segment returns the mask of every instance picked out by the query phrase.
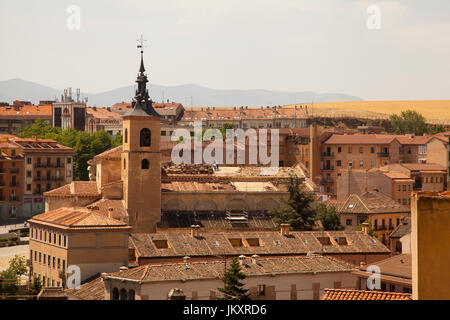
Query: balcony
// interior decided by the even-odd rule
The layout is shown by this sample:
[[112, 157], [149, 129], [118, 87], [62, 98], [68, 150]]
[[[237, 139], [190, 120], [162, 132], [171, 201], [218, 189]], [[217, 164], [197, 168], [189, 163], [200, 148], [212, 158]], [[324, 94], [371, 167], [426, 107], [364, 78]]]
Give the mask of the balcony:
[[322, 155], [322, 157], [334, 157], [334, 152], [323, 152]]
[[389, 152], [378, 152], [377, 155], [378, 158], [389, 158]]
[[334, 170], [334, 166], [332, 165], [323, 165], [321, 168], [321, 170], [328, 171], [332, 171]]

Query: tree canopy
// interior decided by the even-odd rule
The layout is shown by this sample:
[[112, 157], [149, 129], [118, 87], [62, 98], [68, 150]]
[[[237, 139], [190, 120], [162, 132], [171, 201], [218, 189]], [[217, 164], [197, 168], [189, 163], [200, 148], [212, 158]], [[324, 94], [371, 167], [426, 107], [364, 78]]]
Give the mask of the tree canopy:
[[316, 220], [316, 215], [314, 211], [311, 207], [311, 205], [314, 201], [313, 196], [301, 188], [302, 182], [297, 176], [292, 175], [284, 182], [289, 193], [289, 199], [285, 202], [285, 206], [280, 209], [275, 209], [268, 212], [273, 218], [276, 223], [281, 224], [286, 223], [296, 230], [311, 230]]
[[424, 134], [429, 132], [427, 127], [425, 118], [419, 113], [413, 110], [406, 110], [402, 111], [400, 115], [396, 115], [394, 114], [390, 116], [390, 119], [393, 133], [398, 134], [402, 134], [413, 133], [420, 136]]
[[236, 257], [231, 261], [231, 265], [226, 269], [224, 276], [222, 280], [225, 286], [217, 289], [225, 295], [221, 300], [250, 300], [250, 294], [248, 294], [248, 289], [243, 288], [245, 283], [240, 282], [246, 278], [246, 274], [242, 270]]
[[326, 205], [322, 203], [318, 203], [317, 206], [316, 210], [318, 219], [321, 221], [322, 225], [325, 230], [341, 230], [345, 229], [343, 225], [341, 223], [339, 216], [336, 212], [336, 208], [333, 206], [326, 206]]
[[52, 127], [45, 121], [37, 119], [32, 126], [21, 128], [17, 133], [19, 137], [31, 137], [35, 135], [39, 138], [56, 140], [60, 144], [70, 147], [74, 149], [74, 180], [89, 180], [89, 175], [87, 168], [88, 166], [87, 161], [91, 159], [96, 155], [101, 153], [111, 148], [116, 147], [122, 144], [122, 135], [117, 135], [113, 137], [103, 130], [93, 133], [89, 133], [82, 131], [78, 131], [72, 128], [68, 128], [64, 130], [56, 127]]

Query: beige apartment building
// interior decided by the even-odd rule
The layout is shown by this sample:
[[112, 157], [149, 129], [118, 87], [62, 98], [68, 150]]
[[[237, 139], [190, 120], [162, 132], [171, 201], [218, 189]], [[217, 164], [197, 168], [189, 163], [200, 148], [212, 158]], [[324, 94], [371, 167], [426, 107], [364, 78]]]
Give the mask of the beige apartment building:
[[69, 266], [77, 266], [80, 271], [80, 281], [82, 282], [100, 272], [110, 272], [117, 271], [120, 267], [128, 265], [128, 238], [131, 228], [125, 223], [106, 216], [87, 208], [68, 208], [64, 207], [56, 210], [37, 215], [28, 221], [30, 225], [30, 275], [39, 277], [45, 287], [58, 287], [65, 286], [64, 278], [68, 273]]
[[44, 201], [43, 192], [54, 189], [71, 182], [73, 178], [73, 161], [74, 153], [72, 148], [61, 145], [54, 140], [35, 138], [13, 138], [12, 141], [19, 145], [24, 156], [24, 183], [24, 191], [23, 208], [24, 216], [31, 216], [44, 211]]
[[398, 140], [391, 136], [379, 135], [343, 134], [334, 134], [322, 144], [320, 170], [324, 188], [323, 192], [327, 194], [337, 194], [337, 178], [342, 174], [342, 170], [362, 169], [369, 170], [369, 169], [386, 165], [390, 163], [397, 163], [400, 159], [400, 144]]

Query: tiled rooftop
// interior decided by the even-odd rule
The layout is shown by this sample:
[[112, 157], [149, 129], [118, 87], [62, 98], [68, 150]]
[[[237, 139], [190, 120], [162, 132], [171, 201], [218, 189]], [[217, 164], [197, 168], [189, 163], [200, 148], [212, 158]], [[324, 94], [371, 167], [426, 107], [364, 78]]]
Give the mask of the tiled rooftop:
[[400, 204], [389, 197], [380, 192], [376, 191], [368, 191], [360, 195], [354, 194], [350, 194], [345, 201], [336, 203], [336, 211], [339, 213], [353, 213], [362, 214], [385, 213], [397, 213], [410, 212], [409, 208], [405, 206]]
[[[145, 265], [130, 269], [109, 274], [105, 278], [105, 282], [109, 277], [127, 280], [137, 280], [145, 282], [173, 281], [211, 279], [218, 279], [223, 276], [224, 264], [222, 259], [217, 261], [194, 262], [182, 263], [172, 263]], [[317, 255], [312, 256], [296, 257], [258, 258], [258, 264], [253, 263], [249, 255], [246, 259], [245, 265], [242, 266], [243, 271], [248, 277], [255, 276], [262, 276], [286, 274], [301, 274], [315, 272], [319, 273], [324, 272], [350, 272], [354, 270], [353, 266], [347, 263], [328, 257]], [[228, 265], [231, 260], [227, 260]]]
[[325, 292], [321, 299], [322, 300], [412, 300], [412, 295], [407, 293], [386, 292], [376, 291], [364, 291], [360, 290], [340, 289], [325, 289]]
[[0, 106], [0, 116], [10, 117], [15, 116], [25, 117], [28, 116], [46, 116], [47, 118], [52, 116], [52, 105], [38, 105], [40, 106], [32, 105], [25, 105], [18, 107], [10, 106], [4, 107], [6, 106]]
[[[384, 260], [377, 261], [376, 265], [380, 268], [381, 275], [385, 275], [389, 276], [398, 277], [405, 279], [412, 279], [412, 267], [411, 254], [398, 254]], [[367, 271], [367, 266], [360, 267], [360, 271]]]
[[100, 196], [100, 192], [98, 190], [96, 181], [72, 181], [71, 183], [55, 189], [45, 192], [44, 191], [44, 196], [86, 196], [91, 197]]
[[102, 228], [106, 227], [111, 228], [115, 228], [120, 227], [129, 229], [129, 227], [124, 223], [100, 214], [90, 209], [78, 207], [63, 207], [58, 209], [50, 211], [34, 216], [28, 221], [31, 223], [42, 223], [58, 227], [71, 228]]
[[399, 224], [390, 235], [389, 237], [392, 238], [400, 238], [407, 234], [409, 234], [411, 231], [411, 220], [410, 218], [406, 218], [400, 225]]
[[[321, 252], [326, 254], [365, 253], [390, 253], [388, 249], [375, 238], [357, 231], [314, 231], [290, 232], [289, 236], [281, 235], [279, 231], [228, 231], [226, 232], [204, 232], [200, 238], [192, 237], [188, 232], [145, 234], [131, 234], [130, 239], [130, 247], [135, 248], [138, 257], [168, 257], [199, 256], [230, 255], [235, 256], [242, 254], [275, 255], [288, 255], [293, 254], [302, 255], [311, 252]], [[160, 240], [167, 244], [167, 248], [160, 249], [155, 246], [154, 240]], [[242, 246], [233, 246], [230, 239], [241, 239]], [[256, 244], [251, 245], [247, 239], [258, 239]], [[330, 241], [330, 245], [322, 244], [323, 239]]]

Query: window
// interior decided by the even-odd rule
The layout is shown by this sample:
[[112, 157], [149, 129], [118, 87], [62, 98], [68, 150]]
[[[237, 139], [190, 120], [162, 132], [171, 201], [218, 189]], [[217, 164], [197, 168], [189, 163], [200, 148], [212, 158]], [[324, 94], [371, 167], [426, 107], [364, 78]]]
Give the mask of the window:
[[374, 167], [374, 162], [373, 159], [370, 163], [371, 167]]
[[403, 185], [403, 191], [406, 191], [406, 185]]
[[128, 131], [126, 127], [124, 137], [124, 142], [127, 143], [128, 141]]
[[114, 288], [112, 292], [112, 300], [119, 300], [119, 290], [116, 288]]
[[27, 160], [27, 164], [32, 164], [32, 158], [28, 157]]
[[120, 300], [127, 300], [127, 291], [125, 289], [121, 289], [120, 292]]
[[27, 170], [27, 177], [31, 177], [31, 171], [29, 170]]
[[346, 219], [346, 224], [347, 226], [351, 226], [352, 224], [352, 219]]
[[401, 191], [401, 185], [398, 185], [398, 191]]
[[348, 153], [351, 154], [352, 152], [352, 147], [348, 147]]
[[143, 159], [141, 162], [141, 169], [146, 170], [144, 169], [149, 169], [149, 163], [148, 159]]
[[364, 162], [362, 161], [360, 161], [359, 164], [360, 167], [363, 167], [364, 166]]
[[43, 254], [43, 263], [46, 264], [46, 254]]
[[40, 251], [39, 253], [39, 263], [43, 262], [42, 261], [42, 256]]
[[67, 159], [67, 163], [70, 164], [71, 164], [71, 159], [69, 156]]
[[341, 167], [341, 160], [337, 160], [336, 162], [336, 166], [339, 167]]
[[408, 205], [411, 205], [411, 198], [408, 198]]
[[371, 147], [370, 150], [371, 153], [373, 154], [375, 152], [374, 147]]
[[140, 146], [143, 147], [147, 147], [151, 146], [151, 131], [147, 128], [142, 128], [140, 132]]
[[348, 163], [348, 167], [351, 168], [352, 166], [352, 161], [349, 161]]
[[266, 285], [258, 285], [257, 292], [257, 296], [265, 296], [266, 289]]
[[26, 186], [26, 190], [29, 191], [31, 191], [31, 184], [27, 184]]
[[411, 191], [411, 185], [408, 185], [408, 191]]
[[338, 147], [338, 153], [341, 153], [342, 149], [341, 147]]
[[364, 153], [363, 148], [364, 147], [360, 147], [359, 150], [360, 155], [361, 154]]
[[135, 291], [133, 290], [129, 290], [128, 295], [128, 300], [135, 300]]
[[125, 171], [126, 168], [126, 159], [124, 158], [123, 163], [123, 167]]

